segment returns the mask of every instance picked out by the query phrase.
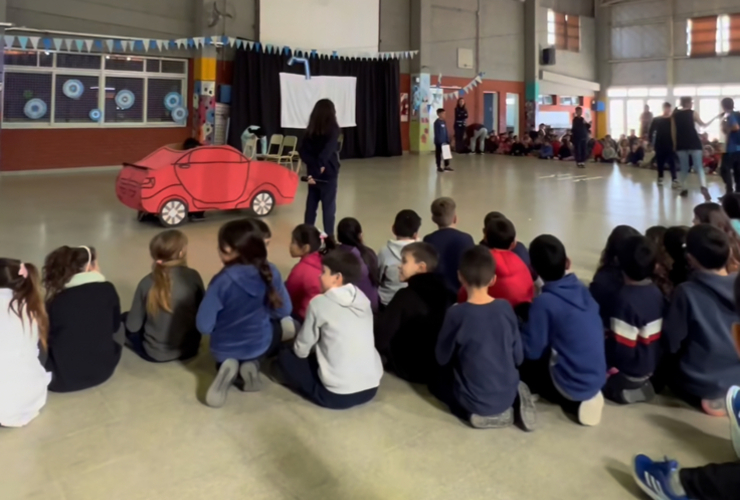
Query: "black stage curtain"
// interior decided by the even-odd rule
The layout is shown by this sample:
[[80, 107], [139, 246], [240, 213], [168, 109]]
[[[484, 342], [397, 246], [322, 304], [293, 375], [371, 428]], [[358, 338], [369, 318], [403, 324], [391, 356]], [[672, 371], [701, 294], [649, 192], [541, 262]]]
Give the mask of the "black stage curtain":
[[[402, 154], [400, 123], [400, 73], [398, 60], [384, 60], [333, 58], [322, 56], [309, 59], [312, 76], [357, 76], [356, 127], [343, 129], [344, 141], [341, 158], [367, 158], [377, 156], [397, 156]], [[289, 54], [268, 54], [250, 50], [238, 50], [235, 57], [233, 79], [230, 128], [228, 143], [241, 150], [241, 134], [249, 125], [260, 125], [269, 136], [275, 132], [302, 137], [304, 130], [283, 129], [280, 122], [281, 106], [279, 72], [303, 74], [304, 68], [303, 63], [288, 67]], [[307, 56], [298, 52], [297, 57]]]

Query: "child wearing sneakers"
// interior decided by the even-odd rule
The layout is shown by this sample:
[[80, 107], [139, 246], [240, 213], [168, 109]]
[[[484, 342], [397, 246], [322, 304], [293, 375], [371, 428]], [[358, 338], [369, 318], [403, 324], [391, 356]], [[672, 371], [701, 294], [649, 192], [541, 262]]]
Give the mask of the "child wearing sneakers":
[[228, 222], [219, 229], [218, 246], [219, 256], [224, 265], [223, 269], [211, 280], [197, 314], [196, 323], [198, 330], [205, 335], [210, 335], [210, 350], [217, 363], [218, 372], [206, 395], [206, 404], [217, 409], [225, 404], [228, 388], [241, 376], [240, 384], [244, 391], [256, 391], [262, 389], [259, 374], [259, 360], [277, 348], [283, 336], [280, 320], [289, 316], [292, 309], [291, 301], [277, 268], [268, 262], [264, 234], [250, 218]]
[[377, 349], [387, 359], [386, 368], [396, 373], [399, 377], [414, 383], [429, 383], [436, 372], [435, 346], [447, 309], [455, 303], [455, 296], [446, 286], [442, 277], [435, 273], [438, 260], [437, 253], [431, 245], [421, 242], [412, 242], [401, 249], [402, 260], [399, 271], [399, 279], [406, 287], [397, 292], [388, 306], [375, 320], [375, 340]]
[[[453, 169], [449, 166], [450, 162], [447, 158], [443, 160], [443, 153], [442, 148], [445, 144], [449, 146], [450, 142], [445, 120], [445, 111], [442, 107], [437, 110], [437, 119], [434, 123], [434, 133], [435, 155], [436, 164], [438, 172], [453, 171]], [[444, 168], [442, 168], [442, 162], [444, 162]]]
[[458, 269], [462, 255], [467, 250], [475, 246], [473, 239], [470, 235], [456, 229], [457, 222], [456, 207], [455, 201], [450, 198], [444, 197], [434, 200], [431, 206], [432, 221], [438, 226], [438, 230], [424, 237], [423, 241], [435, 248], [439, 257], [439, 265], [437, 272], [442, 275], [448, 287], [452, 292], [457, 293], [460, 287], [460, 282], [458, 276]]
[[401, 254], [404, 247], [412, 242], [416, 241], [422, 221], [418, 214], [412, 210], [401, 210], [396, 216], [392, 229], [396, 239], [389, 240], [386, 246], [378, 252], [379, 284], [378, 294], [381, 306], [385, 307], [390, 303], [396, 293], [407, 285], [399, 277], [399, 268], [401, 264]]
[[[492, 282], [488, 292], [492, 297], [506, 300], [515, 308], [521, 304], [530, 303], [534, 296], [534, 283], [530, 272], [526, 265], [510, 248], [514, 248], [516, 231], [510, 220], [502, 217], [488, 219], [488, 223], [484, 229], [484, 241], [496, 263], [496, 280]], [[458, 302], [464, 302], [467, 298], [466, 291], [464, 287], [458, 292]]]
[[667, 350], [675, 359], [675, 370], [668, 382], [673, 392], [691, 404], [699, 406], [707, 413], [714, 416], [721, 416], [725, 414], [723, 398], [731, 386], [740, 384], [740, 360], [734, 350], [730, 332], [736, 318], [733, 300], [733, 285], [736, 275], [727, 273], [726, 264], [730, 256], [729, 241], [724, 232], [708, 224], [699, 224], [689, 229], [686, 240], [686, 250], [689, 262], [694, 270], [687, 281], [677, 287], [663, 325], [663, 333]]
[[521, 331], [526, 361], [520, 368], [522, 380], [543, 397], [562, 406], [564, 410], [577, 414], [579, 422], [583, 425], [592, 426], [600, 422], [603, 405], [601, 390], [606, 378], [606, 364], [604, 348], [603, 326], [599, 314], [598, 306], [587, 289], [573, 273], [569, 273], [570, 263], [563, 244], [553, 235], [541, 235], [533, 240], [529, 248], [532, 265], [544, 282], [541, 295], [535, 298], [529, 310], [528, 321]]
[[521, 423], [525, 430], [532, 430], [536, 423], [536, 411], [533, 399], [526, 384], [520, 381], [517, 366], [523, 362], [522, 342], [519, 335], [517, 319], [512, 307], [507, 301], [494, 299], [488, 293], [488, 288], [495, 280], [496, 263], [488, 250], [480, 245], [465, 252], [460, 263], [459, 276], [467, 291], [467, 302], [453, 306], [447, 312], [436, 347], [436, 357], [441, 368], [437, 380], [430, 385], [430, 391], [441, 401], [447, 405], [455, 416], [469, 422], [474, 428], [499, 428], [509, 426], [515, 421], [514, 408], [516, 404]]
[[661, 290], [652, 282], [651, 277], [656, 267], [656, 253], [651, 243], [643, 236], [634, 236], [624, 241], [618, 252], [617, 258], [624, 277], [624, 284], [617, 293], [609, 307], [608, 314], [610, 319], [606, 342], [606, 352], [609, 374], [607, 382], [603, 390], [605, 396], [612, 401], [622, 404], [626, 404], [649, 401], [654, 397], [655, 392], [650, 380], [658, 365], [661, 353], [659, 342], [661, 335], [665, 300]]
[[306, 315], [306, 319], [297, 335], [293, 347], [281, 349], [277, 359], [278, 371], [276, 375], [286, 385], [317, 405], [331, 409], [345, 409], [369, 402], [376, 395], [383, 371], [380, 357], [373, 344], [373, 316], [370, 301], [356, 285], [361, 278], [361, 261], [352, 253], [339, 249], [331, 252], [322, 258], [323, 270], [320, 280], [323, 293], [311, 300]]

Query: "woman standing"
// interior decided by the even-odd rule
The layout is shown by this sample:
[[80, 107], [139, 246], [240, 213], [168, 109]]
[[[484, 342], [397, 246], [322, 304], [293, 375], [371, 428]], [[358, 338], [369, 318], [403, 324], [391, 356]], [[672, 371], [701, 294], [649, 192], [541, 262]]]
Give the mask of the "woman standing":
[[324, 232], [330, 236], [334, 236], [334, 230], [338, 181], [338, 176], [340, 165], [338, 157], [338, 142], [340, 131], [337, 121], [335, 107], [332, 101], [328, 99], [322, 99], [316, 103], [310, 117], [308, 126], [299, 151], [301, 159], [307, 166], [307, 181], [309, 185], [304, 220], [305, 224], [315, 225], [319, 201], [322, 206]]
[[465, 143], [464, 138], [467, 125], [468, 112], [464, 98], [459, 98], [455, 110], [455, 121], [454, 125], [455, 135], [455, 148], [457, 153], [465, 153]]
[[711, 200], [707, 186], [703, 162], [703, 153], [701, 141], [696, 129], [697, 125], [704, 127], [708, 124], [703, 122], [696, 111], [692, 109], [693, 105], [693, 98], [683, 96], [680, 100], [681, 108], [674, 109], [672, 120], [672, 130], [673, 140], [680, 167], [679, 179], [681, 186], [681, 196], [688, 196], [688, 191], [686, 182], [691, 165], [698, 175], [703, 196], [707, 202]]

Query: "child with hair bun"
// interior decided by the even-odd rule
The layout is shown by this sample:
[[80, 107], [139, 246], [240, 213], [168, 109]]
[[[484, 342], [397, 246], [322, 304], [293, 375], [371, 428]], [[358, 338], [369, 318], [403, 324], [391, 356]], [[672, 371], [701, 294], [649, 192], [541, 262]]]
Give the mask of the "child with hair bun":
[[121, 356], [121, 345], [114, 340], [114, 335], [121, 326], [120, 300], [115, 287], [101, 274], [95, 248], [86, 246], [75, 247], [63, 246], [47, 255], [43, 271], [43, 283], [46, 290], [47, 310], [49, 318], [48, 355], [45, 366], [53, 375], [48, 389], [55, 392], [72, 392], [97, 386], [108, 380], [113, 374]]
[[51, 378], [39, 361], [39, 344], [45, 348], [47, 343], [48, 319], [39, 287], [39, 273], [35, 266], [14, 259], [0, 258], [0, 427], [18, 427], [25, 426], [37, 416], [47, 400], [47, 387]]
[[138, 284], [130, 310], [125, 319], [128, 345], [145, 360], [155, 362], [163, 362], [194, 357], [198, 352], [201, 336], [197, 329], [195, 319], [205, 291], [202, 279], [197, 271], [187, 266], [187, 252], [188, 238], [179, 230], [167, 230], [155, 236], [151, 241], [149, 247], [151, 257], [153, 261], [152, 272], [143, 278]]

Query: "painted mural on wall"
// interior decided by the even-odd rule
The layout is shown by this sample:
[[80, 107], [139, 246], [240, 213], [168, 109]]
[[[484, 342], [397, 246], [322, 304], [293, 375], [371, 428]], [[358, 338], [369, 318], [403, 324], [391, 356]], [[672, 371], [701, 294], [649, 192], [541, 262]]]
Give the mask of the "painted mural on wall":
[[409, 104], [409, 94], [403, 91], [400, 95], [400, 106], [401, 122], [408, 122], [409, 120], [410, 105]]
[[193, 128], [193, 135], [203, 144], [213, 144], [214, 140], [215, 122], [215, 108], [216, 104], [215, 93], [216, 81], [196, 81], [194, 85], [193, 106], [194, 110], [192, 124]]

